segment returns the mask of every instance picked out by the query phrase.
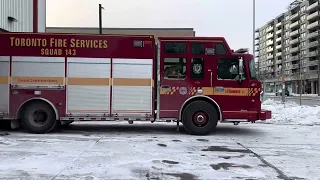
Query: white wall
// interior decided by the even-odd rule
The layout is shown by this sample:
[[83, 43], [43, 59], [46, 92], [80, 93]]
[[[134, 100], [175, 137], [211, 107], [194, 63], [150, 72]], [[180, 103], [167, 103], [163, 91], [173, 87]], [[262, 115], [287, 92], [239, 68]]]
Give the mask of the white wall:
[[[0, 0], [0, 28], [11, 32], [33, 32], [33, 0]], [[46, 0], [38, 0], [38, 31], [41, 32], [45, 32], [46, 8]], [[19, 21], [16, 22], [9, 22], [8, 20], [8, 16], [9, 16], [13, 17]]]

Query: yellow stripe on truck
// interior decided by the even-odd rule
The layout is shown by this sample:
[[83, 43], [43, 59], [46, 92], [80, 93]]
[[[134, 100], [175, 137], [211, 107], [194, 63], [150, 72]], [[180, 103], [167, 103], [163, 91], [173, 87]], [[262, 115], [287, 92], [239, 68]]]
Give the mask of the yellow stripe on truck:
[[113, 78], [113, 86], [153, 86], [153, 82], [152, 79], [142, 78]]
[[9, 80], [7, 79], [10, 77], [6, 76], [0, 76], [0, 84], [9, 84]]
[[248, 88], [224, 88], [223, 91], [217, 91], [217, 90], [215, 87], [214, 90], [213, 94], [216, 95], [231, 96], [248, 96]]
[[[200, 89], [203, 91], [201, 95], [227, 96], [255, 96], [259, 93], [260, 89], [261, 88], [222, 88], [222, 89], [214, 87], [188, 87], [188, 92], [186, 95], [192, 96], [197, 94], [197, 90]], [[165, 95], [176, 95], [174, 94], [182, 95], [180, 91], [179, 92], [180, 87], [171, 87], [170, 89], [160, 90], [160, 94]]]
[[11, 80], [13, 85], [20, 84], [28, 84], [45, 85], [63, 85], [65, 84], [64, 79], [65, 81], [64, 77], [30, 77], [20, 76], [16, 76], [11, 78], [13, 79]]
[[68, 85], [73, 85], [90, 86], [109, 86], [110, 84], [110, 78], [68, 78]]

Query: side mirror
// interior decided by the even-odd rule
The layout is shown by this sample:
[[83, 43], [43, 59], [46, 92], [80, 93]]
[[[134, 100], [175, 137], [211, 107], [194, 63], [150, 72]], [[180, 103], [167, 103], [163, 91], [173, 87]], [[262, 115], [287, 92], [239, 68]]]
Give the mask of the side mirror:
[[241, 82], [244, 76], [244, 67], [243, 60], [241, 57], [239, 60], [239, 81]]

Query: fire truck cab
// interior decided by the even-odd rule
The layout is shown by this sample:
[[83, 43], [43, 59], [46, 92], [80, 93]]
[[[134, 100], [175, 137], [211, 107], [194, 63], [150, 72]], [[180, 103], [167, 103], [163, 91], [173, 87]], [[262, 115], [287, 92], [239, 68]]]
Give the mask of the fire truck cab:
[[254, 59], [253, 55], [247, 53], [246, 48], [233, 52], [223, 37], [161, 37], [157, 45], [153, 36], [145, 35], [134, 36], [126, 35], [51, 34], [41, 33], [2, 33], [0, 37], [0, 94], [0, 120], [10, 120], [13, 128], [21, 124], [29, 131], [33, 133], [45, 133], [49, 132], [62, 123], [69, 124], [75, 121], [107, 121], [124, 120], [130, 123], [136, 121], [167, 122], [176, 121], [178, 128], [180, 121], [190, 134], [203, 135], [208, 134], [216, 128], [218, 122], [230, 122], [235, 123], [271, 119], [271, 111], [262, 110], [260, 97], [261, 83], [257, 78]]
[[176, 118], [181, 121], [188, 132], [194, 134], [207, 134], [215, 128], [218, 122], [231, 122], [237, 125], [240, 122], [254, 122], [257, 120], [265, 120], [271, 118], [271, 111], [261, 110], [261, 101], [260, 97], [261, 87], [261, 83], [258, 79], [253, 55], [249, 54], [247, 49], [240, 49], [236, 51], [231, 50], [224, 38], [220, 37], [209, 38], [195, 37], [188, 38], [184, 37], [163, 37], [158, 39], [160, 40], [160, 96], [159, 119], [166, 118]]

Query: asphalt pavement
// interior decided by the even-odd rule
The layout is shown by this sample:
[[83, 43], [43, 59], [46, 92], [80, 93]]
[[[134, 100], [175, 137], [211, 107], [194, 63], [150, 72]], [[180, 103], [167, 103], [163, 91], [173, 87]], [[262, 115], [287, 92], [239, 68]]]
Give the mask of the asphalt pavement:
[[[302, 100], [302, 105], [313, 106], [320, 106], [320, 97], [303, 97], [301, 98]], [[286, 96], [285, 98], [286, 102], [296, 102], [294, 103], [300, 104], [300, 98], [299, 96]], [[269, 99], [277, 100], [281, 101], [282, 99], [282, 97], [281, 96], [265, 95], [264, 98], [264, 100]]]

